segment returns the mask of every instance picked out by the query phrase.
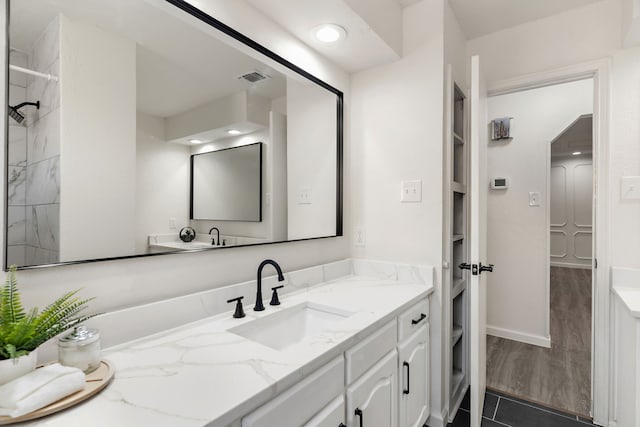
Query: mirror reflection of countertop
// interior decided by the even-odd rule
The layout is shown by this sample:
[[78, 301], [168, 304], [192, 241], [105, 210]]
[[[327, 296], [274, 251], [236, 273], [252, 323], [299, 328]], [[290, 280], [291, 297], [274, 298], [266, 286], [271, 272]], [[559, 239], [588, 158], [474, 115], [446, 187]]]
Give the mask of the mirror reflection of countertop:
[[[116, 365], [116, 378], [105, 391], [90, 401], [61, 413], [34, 422], [28, 425], [49, 426], [88, 425], [97, 426], [136, 426], [143, 425], [166, 426], [226, 426], [262, 405], [328, 362], [432, 292], [431, 277], [413, 282], [356, 275], [351, 275], [282, 296], [279, 307], [266, 305], [266, 310], [258, 313], [252, 310], [252, 295], [245, 298], [247, 316], [242, 319], [231, 318], [232, 311], [114, 347], [105, 351], [103, 356]], [[327, 306], [345, 315], [344, 319], [333, 324], [330, 330], [306, 338], [279, 351], [233, 333], [228, 330], [301, 305], [308, 306]]]

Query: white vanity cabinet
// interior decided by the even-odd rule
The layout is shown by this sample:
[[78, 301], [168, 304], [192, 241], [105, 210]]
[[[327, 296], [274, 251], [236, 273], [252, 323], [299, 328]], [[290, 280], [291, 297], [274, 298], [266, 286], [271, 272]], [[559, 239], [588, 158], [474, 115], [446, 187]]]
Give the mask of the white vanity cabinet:
[[429, 414], [429, 335], [428, 324], [424, 324], [410, 337], [398, 345], [399, 393], [400, 397], [399, 408], [399, 427], [419, 427], [425, 424]]
[[355, 382], [347, 388], [347, 427], [387, 427], [395, 425], [397, 421], [397, 406], [398, 402], [397, 393], [397, 353], [395, 349], [386, 356], [365, 373]]
[[[317, 414], [325, 409], [337, 397], [344, 393], [344, 356], [340, 356], [321, 368], [277, 397], [242, 419], [242, 427], [298, 427], [303, 426]], [[309, 425], [326, 426], [319, 418], [316, 424]], [[338, 427], [340, 423], [336, 423], [334, 427]]]
[[428, 300], [425, 298], [408, 309], [347, 350], [341, 355], [291, 388], [242, 419], [242, 427], [420, 427], [426, 423], [429, 413], [429, 345]]

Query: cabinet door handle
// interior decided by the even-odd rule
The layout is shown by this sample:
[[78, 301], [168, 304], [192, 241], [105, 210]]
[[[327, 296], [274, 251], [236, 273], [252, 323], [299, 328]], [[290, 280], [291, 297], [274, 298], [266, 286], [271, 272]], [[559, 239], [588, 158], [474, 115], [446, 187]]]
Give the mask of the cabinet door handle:
[[411, 320], [412, 325], [415, 325], [421, 322], [427, 318], [427, 315], [424, 313], [422, 313], [420, 317], [417, 319], [412, 319], [412, 322]]
[[363, 413], [361, 409], [357, 408], [355, 410], [355, 416], [358, 416], [359, 418], [359, 426], [362, 427], [363, 427]]
[[410, 392], [410, 365], [407, 361], [403, 362], [403, 367], [406, 367], [407, 374], [406, 377], [406, 389], [403, 389], [403, 394], [407, 394], [407, 396]]

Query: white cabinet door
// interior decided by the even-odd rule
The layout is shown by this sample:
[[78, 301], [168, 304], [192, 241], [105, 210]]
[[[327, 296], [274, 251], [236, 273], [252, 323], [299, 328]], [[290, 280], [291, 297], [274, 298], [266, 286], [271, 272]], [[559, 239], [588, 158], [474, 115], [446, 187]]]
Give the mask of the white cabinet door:
[[418, 427], [423, 426], [427, 419], [429, 412], [429, 337], [428, 326], [424, 325], [404, 342], [398, 346], [399, 352], [399, 380], [400, 388], [399, 392], [400, 398], [399, 409], [400, 427]]
[[345, 427], [345, 403], [344, 398], [342, 395], [335, 399], [320, 412], [304, 425], [304, 427]]
[[395, 426], [397, 422], [397, 352], [394, 350], [384, 357], [347, 389], [347, 427], [386, 427]]

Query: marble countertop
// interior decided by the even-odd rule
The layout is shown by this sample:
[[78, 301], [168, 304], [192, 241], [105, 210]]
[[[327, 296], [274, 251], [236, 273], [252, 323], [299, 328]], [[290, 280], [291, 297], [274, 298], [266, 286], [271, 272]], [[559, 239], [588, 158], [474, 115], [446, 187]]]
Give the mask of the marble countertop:
[[614, 293], [616, 294], [629, 310], [631, 315], [636, 318], [640, 318], [640, 287], [634, 287], [614, 286], [613, 289]]
[[[281, 297], [282, 305], [275, 307], [267, 305], [265, 311], [257, 313], [245, 305], [247, 318], [235, 319], [228, 312], [104, 350], [104, 357], [116, 364], [115, 380], [98, 396], [73, 408], [28, 424], [32, 426], [137, 426], [141, 425], [166, 426], [201, 426], [224, 427], [262, 405], [328, 362], [433, 291], [433, 285], [403, 283], [393, 280], [359, 276], [348, 276]], [[338, 323], [330, 333], [325, 333], [279, 351], [226, 331], [236, 326], [305, 302], [329, 306], [354, 313]]]

